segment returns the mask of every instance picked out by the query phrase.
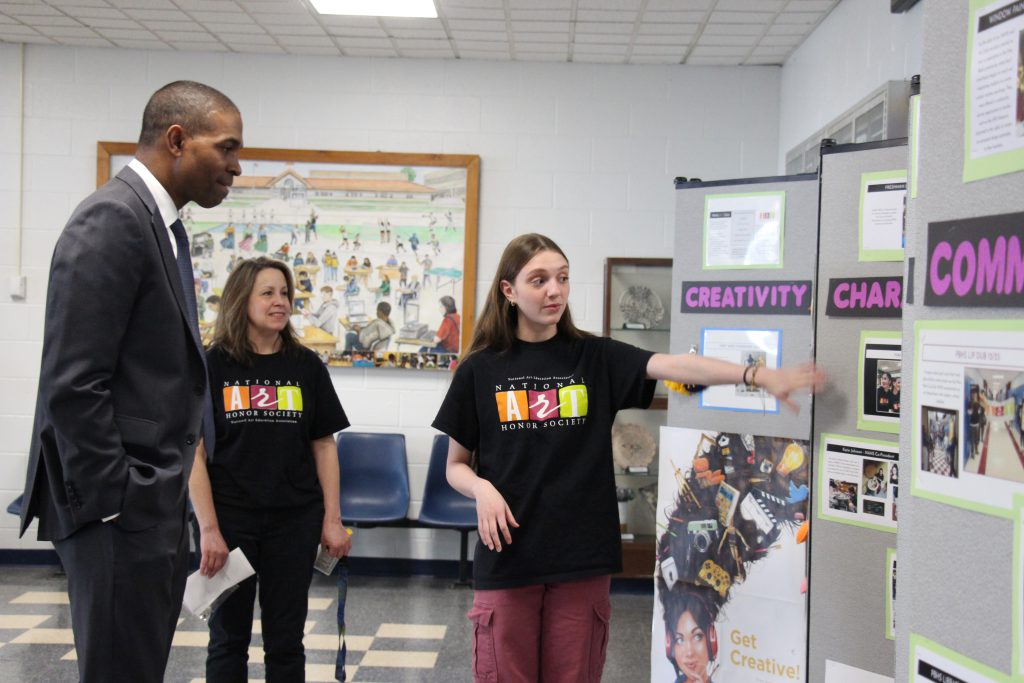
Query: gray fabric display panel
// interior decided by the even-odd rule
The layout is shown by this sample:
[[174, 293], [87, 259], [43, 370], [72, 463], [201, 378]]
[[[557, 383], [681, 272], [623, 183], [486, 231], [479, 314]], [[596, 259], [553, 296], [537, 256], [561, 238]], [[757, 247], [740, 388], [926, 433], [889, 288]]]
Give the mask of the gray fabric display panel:
[[[672, 353], [686, 353], [694, 345], [701, 351], [702, 329], [781, 329], [780, 365], [791, 365], [813, 358], [812, 315], [755, 314], [744, 312], [731, 314], [682, 312], [683, 303], [682, 282], [699, 282], [711, 285], [726, 282], [775, 281], [813, 281], [816, 261], [818, 190], [817, 174], [728, 181], [677, 183], [676, 234], [673, 265], [673, 281], [670, 349]], [[785, 191], [783, 268], [703, 270], [702, 235], [704, 228], [705, 199], [708, 195]], [[670, 392], [668, 424], [674, 426], [782, 437], [808, 438], [810, 434], [811, 397], [807, 395], [791, 397], [801, 406], [798, 414], [780, 406], [778, 413], [744, 412], [699, 407], [699, 398]]]
[[[901, 497], [899, 540], [899, 596], [897, 602], [896, 681], [909, 681], [910, 633], [916, 633], [1007, 675], [1012, 674], [1012, 568], [1013, 526], [1010, 520], [918, 497]], [[914, 258], [914, 304], [906, 307], [903, 318], [904, 366], [913, 371], [914, 324], [922, 320], [1020, 320], [1024, 312], [1019, 308], [953, 308], [924, 306], [928, 223], [1024, 211], [1024, 174], [1017, 172], [964, 183], [965, 89], [970, 6], [962, 0], [929, 0], [925, 4], [918, 197], [909, 203], [907, 256]], [[902, 415], [901, 470], [911, 472], [911, 409]], [[909, 372], [904, 391], [912, 390], [915, 384]], [[916, 410], [919, 402], [908, 395], [905, 400]]]
[[[816, 326], [817, 362], [829, 372], [829, 389], [816, 397], [813, 440], [815, 476], [812, 508], [809, 592], [809, 681], [825, 681], [826, 659], [889, 677], [893, 672], [894, 643], [885, 637], [885, 585], [883, 581], [887, 548], [897, 548], [897, 533], [821, 517], [820, 505], [822, 494], [830, 499], [828, 481], [822, 477], [823, 455], [820, 447], [822, 434], [833, 434], [858, 439], [887, 442], [898, 449], [898, 434], [872, 429], [858, 429], [858, 416], [863, 414], [864, 401], [858, 394], [862, 331], [877, 331], [897, 336], [890, 341], [899, 343], [900, 318], [880, 317], [883, 309], [862, 308], [860, 318], [829, 315], [830, 282], [854, 278], [861, 282], [871, 282], [868, 278], [892, 278], [902, 275], [903, 261], [859, 261], [862, 174], [907, 169], [907, 148], [903, 140], [893, 143], [850, 144], [828, 150], [821, 157], [820, 236]], [[869, 501], [859, 479], [847, 473], [847, 480], [857, 479], [855, 505]], [[899, 523], [903, 524], [903, 502], [909, 495], [909, 484], [900, 492]], [[892, 431], [898, 430], [898, 419], [890, 416], [887, 425]], [[880, 510], [888, 517], [892, 509], [887, 505]], [[875, 371], [869, 368], [864, 373], [872, 378]], [[886, 483], [887, 496], [891, 495], [891, 484]], [[873, 505], [880, 505], [879, 498], [871, 498]], [[852, 299], [848, 294], [841, 300], [845, 303]], [[868, 401], [875, 397], [873, 385]]]

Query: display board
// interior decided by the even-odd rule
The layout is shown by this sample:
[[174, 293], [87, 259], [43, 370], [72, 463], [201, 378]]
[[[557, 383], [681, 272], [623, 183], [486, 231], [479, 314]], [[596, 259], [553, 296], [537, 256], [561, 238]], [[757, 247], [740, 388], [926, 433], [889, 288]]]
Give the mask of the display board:
[[[669, 428], [662, 429], [657, 506], [658, 542], [651, 658], [651, 681], [682, 677], [726, 683], [748, 681], [806, 681], [806, 601], [801, 591], [806, 565], [806, 550], [800, 530], [809, 510], [811, 395], [791, 396], [801, 406], [798, 414], [785, 408], [767, 393], [743, 386], [722, 386], [692, 396], [669, 394]], [[812, 310], [817, 241], [817, 174], [715, 182], [678, 182], [676, 236], [673, 262], [670, 351], [676, 353], [692, 352], [757, 367], [792, 365], [813, 358]]]
[[[829, 661], [891, 678], [894, 667], [894, 645], [886, 621], [890, 583], [886, 582], [887, 555], [895, 546], [908, 486], [901, 483], [899, 457], [900, 394], [893, 391], [897, 385], [902, 391], [901, 320], [897, 316], [902, 307], [902, 260], [883, 260], [861, 247], [865, 231], [876, 233], [875, 241], [896, 245], [902, 243], [902, 197], [889, 197], [882, 204], [868, 194], [898, 194], [901, 186], [888, 180], [906, 175], [907, 151], [905, 140], [844, 145], [822, 148], [816, 335], [817, 362], [829, 372], [829, 389], [816, 397], [814, 414], [815, 488], [812, 504], [809, 616], [809, 681], [825, 681]], [[885, 192], [868, 192], [874, 180], [886, 181]]]
[[[1009, 307], [988, 302], [949, 300], [943, 285], [948, 269], [941, 257], [929, 264], [929, 235], [958, 222], [1021, 212], [1024, 178], [1017, 166], [981, 168], [1003, 158], [1001, 150], [980, 147], [978, 109], [1000, 103], [982, 99], [981, 85], [992, 86], [1013, 97], [1019, 87], [1019, 30], [1008, 32], [1020, 18], [1020, 2], [930, 0], [924, 4], [919, 166], [917, 174], [917, 197], [909, 200], [906, 254], [912, 260], [913, 302], [905, 307], [903, 319], [903, 366], [912, 371], [918, 362], [940, 361], [940, 356], [916, 358], [916, 333], [924, 332], [926, 345], [937, 327], [959, 329], [968, 343], [980, 321], [1019, 321], [1023, 317], [1018, 297]], [[1020, 611], [1015, 609], [1013, 584], [1021, 578], [1013, 563], [1014, 525], [1012, 512], [997, 500], [973, 510], [963, 504], [963, 491], [951, 491], [949, 496], [901, 495], [898, 538], [900, 589], [897, 605], [895, 680], [917, 680], [910, 668], [914, 655], [911, 644], [926, 641], [949, 650], [946, 659], [973, 663], [972, 668], [1021, 677], [1013, 662], [1014, 641], [1021, 636]], [[949, 439], [949, 429], [942, 440], [913, 431], [911, 417], [927, 408], [938, 421], [943, 410], [952, 412], [953, 435], [962, 441], [952, 452], [962, 479], [977, 463], [963, 447], [972, 437], [967, 405], [925, 403], [913, 392], [903, 400], [911, 406], [902, 416], [900, 469], [909, 474], [920, 451], [931, 450], [932, 455], [916, 462], [929, 464], [919, 483], [927, 487], [935, 468], [944, 469], [935, 445]], [[988, 376], [995, 404], [989, 403], [989, 435], [1008, 437], [1009, 407], [1004, 401], [1014, 380]], [[985, 82], [970, 74], [981, 58], [998, 57], [989, 38], [1015, 41], [1002, 46], [1007, 58], [991, 68]], [[1016, 232], [1019, 245], [1020, 220], [986, 221], [997, 229]], [[904, 392], [929, 379], [924, 371], [918, 379], [907, 373]], [[1002, 108], [1016, 128], [1017, 107], [1011, 103]], [[974, 357], [969, 365], [980, 366], [994, 361]], [[989, 240], [988, 262], [992, 257], [997, 240]], [[964, 390], [969, 392], [967, 368], [952, 371], [965, 373]], [[1003, 487], [1006, 480], [991, 476], [992, 484]], [[1000, 406], [997, 396], [1011, 383]], [[972, 248], [964, 247], [962, 258], [969, 258]], [[971, 292], [986, 291], [985, 281]], [[961, 274], [970, 272], [965, 262]], [[977, 578], [968, 578], [977, 567]]]

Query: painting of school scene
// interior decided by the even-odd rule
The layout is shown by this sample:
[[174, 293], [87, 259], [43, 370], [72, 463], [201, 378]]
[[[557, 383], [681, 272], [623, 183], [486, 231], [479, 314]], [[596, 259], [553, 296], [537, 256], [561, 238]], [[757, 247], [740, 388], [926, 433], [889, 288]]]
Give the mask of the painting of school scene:
[[[208, 210], [191, 203], [179, 212], [190, 237], [200, 328], [207, 343], [212, 337], [224, 283], [239, 261], [264, 255], [290, 264], [297, 287], [291, 323], [303, 342], [332, 366], [383, 367], [431, 370], [452, 368], [471, 331], [474, 296], [479, 159], [474, 156], [326, 152], [244, 149], [241, 172], [224, 203]], [[101, 143], [101, 155], [107, 146], [110, 175], [116, 174], [132, 158], [133, 144]]]

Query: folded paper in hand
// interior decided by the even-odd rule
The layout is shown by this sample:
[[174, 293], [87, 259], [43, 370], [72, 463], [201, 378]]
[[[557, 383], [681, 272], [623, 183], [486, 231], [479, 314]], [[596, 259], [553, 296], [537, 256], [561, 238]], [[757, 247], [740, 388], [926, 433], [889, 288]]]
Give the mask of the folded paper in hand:
[[235, 548], [229, 554], [223, 567], [212, 577], [202, 576], [198, 570], [189, 576], [186, 583], [183, 604], [191, 612], [205, 621], [222, 601], [234, 591], [240, 582], [256, 573], [240, 548]]

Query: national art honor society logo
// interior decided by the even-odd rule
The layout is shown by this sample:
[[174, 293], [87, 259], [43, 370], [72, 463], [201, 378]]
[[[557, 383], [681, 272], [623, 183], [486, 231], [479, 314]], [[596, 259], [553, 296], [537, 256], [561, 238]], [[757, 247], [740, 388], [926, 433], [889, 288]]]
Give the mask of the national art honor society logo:
[[572, 378], [560, 380], [556, 378], [544, 379], [531, 378], [521, 381], [514, 381], [506, 385], [495, 385], [495, 399], [502, 431], [578, 425], [584, 423], [588, 412], [588, 394], [586, 385], [581, 381]]
[[265, 383], [254, 381], [246, 384], [233, 384], [223, 387], [223, 396], [225, 417], [229, 420], [240, 418], [270, 418], [274, 417], [299, 418], [303, 410], [303, 398], [299, 384]]

